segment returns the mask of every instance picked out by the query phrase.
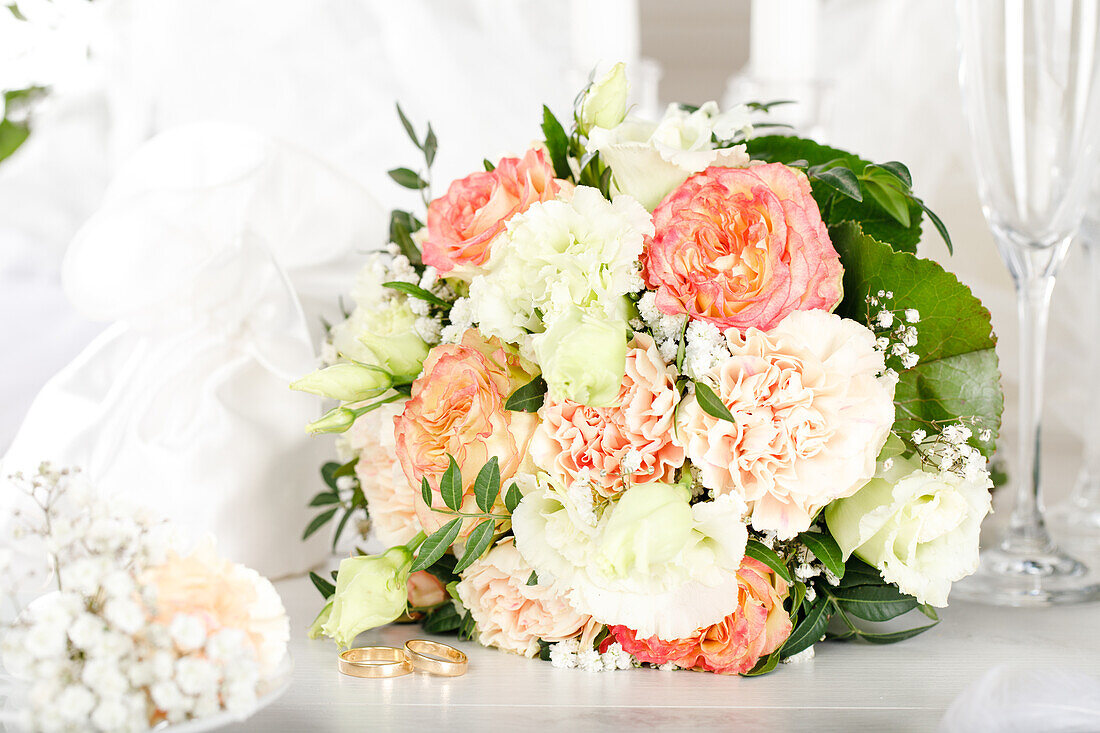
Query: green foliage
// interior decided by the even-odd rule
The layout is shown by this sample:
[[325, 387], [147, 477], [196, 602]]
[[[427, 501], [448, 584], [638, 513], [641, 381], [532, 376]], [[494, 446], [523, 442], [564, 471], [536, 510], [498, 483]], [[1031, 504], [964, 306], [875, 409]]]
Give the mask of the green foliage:
[[543, 105], [543, 119], [541, 127], [545, 137], [546, 146], [549, 153], [556, 177], [560, 179], [571, 180], [573, 175], [568, 162], [569, 139], [564, 129], [548, 107]]
[[410, 235], [424, 226], [424, 225], [409, 212], [401, 210], [393, 210], [391, 214], [390, 227], [390, 241], [397, 245], [402, 254], [406, 256], [414, 267], [422, 267], [422, 258], [419, 249]]
[[[919, 310], [918, 343], [912, 350], [920, 358], [916, 367], [901, 372], [895, 392], [896, 416], [895, 432], [905, 438], [916, 428], [928, 429], [938, 422], [972, 418], [975, 429], [970, 442], [988, 457], [994, 450], [1003, 404], [996, 352], [989, 312], [967, 287], [935, 262], [897, 251], [863, 233], [857, 224], [845, 223], [830, 228], [830, 235], [844, 265], [844, 299], [837, 313], [869, 325], [872, 317], [865, 300], [881, 290], [894, 292], [891, 308]], [[991, 432], [990, 440], [982, 441], [978, 435], [983, 428]]]
[[736, 422], [731, 412], [716, 394], [710, 386], [703, 382], [694, 381], [696, 399], [701, 409], [710, 416], [733, 423]]
[[745, 555], [754, 559], [764, 564], [788, 583], [792, 581], [792, 577], [784, 561], [777, 553], [760, 542], [751, 538], [746, 545]]
[[455, 573], [460, 573], [481, 557], [490, 546], [495, 535], [495, 520], [487, 519], [476, 525], [467, 538], [466, 545], [463, 555], [458, 561], [455, 568]]
[[463, 493], [460, 470], [453, 456], [448, 455], [449, 464], [440, 480], [440, 494], [447, 507], [455, 511], [459, 511], [461, 506]]
[[388, 175], [397, 183], [403, 187], [414, 190], [426, 189], [429, 185], [428, 182], [422, 179], [419, 174], [409, 168], [399, 167], [388, 171]]
[[741, 673], [741, 676], [748, 677], [760, 676], [768, 673], [774, 670], [780, 661], [781, 655], [781, 651], [777, 650], [766, 657], [761, 658], [753, 668], [749, 672]]
[[522, 499], [522, 495], [517, 485], [513, 482], [506, 493], [505, 498], [505, 505], [508, 512], [512, 513], [519, 504]]
[[334, 584], [330, 582], [313, 572], [309, 572], [309, 577], [316, 588], [321, 594], [326, 601], [334, 594], [336, 589]]
[[475, 481], [474, 488], [475, 499], [478, 506], [483, 512], [491, 512], [495, 503], [500, 490], [500, 474], [498, 457], [494, 456], [481, 468]]
[[422, 627], [426, 633], [441, 634], [457, 631], [462, 623], [462, 619], [453, 603], [446, 602], [427, 614], [422, 622]]
[[526, 586], [531, 586], [538, 585], [538, 577], [536, 571], [532, 571], [531, 575], [529, 577], [526, 582]]
[[411, 283], [400, 281], [383, 282], [384, 287], [401, 292], [411, 297], [419, 299], [441, 307], [449, 308], [451, 304], [435, 295], [429, 291]]
[[534, 378], [529, 382], [516, 389], [509, 397], [505, 404], [505, 409], [513, 411], [536, 412], [541, 408], [548, 388], [547, 384], [541, 375]]
[[830, 572], [834, 574], [838, 579], [843, 578], [845, 572], [845, 568], [841, 550], [834, 539], [828, 533], [813, 532], [802, 532], [798, 538]]
[[[324, 464], [321, 469], [322, 479], [327, 488], [313, 497], [309, 503], [309, 507], [327, 507], [324, 511], [314, 517], [308, 525], [303, 535], [303, 540], [311, 536], [342, 512], [332, 539], [332, 546], [335, 547], [352, 517], [360, 511], [367, 518], [367, 503], [355, 474], [356, 458], [342, 464], [331, 462]], [[351, 487], [342, 492], [338, 487], [338, 479], [345, 476], [350, 478]]]
[[440, 559], [457, 538], [460, 531], [463, 519], [460, 517], [456, 517], [445, 524], [438, 530], [427, 537], [421, 545], [411, 568], [411, 572], [427, 569]]

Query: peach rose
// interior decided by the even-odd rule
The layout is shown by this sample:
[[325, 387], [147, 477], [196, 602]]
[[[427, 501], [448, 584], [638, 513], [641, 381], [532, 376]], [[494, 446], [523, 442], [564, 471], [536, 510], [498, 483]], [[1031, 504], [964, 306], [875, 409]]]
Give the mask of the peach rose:
[[531, 456], [536, 464], [566, 485], [583, 478], [592, 479], [594, 488], [606, 497], [624, 490], [623, 475], [628, 471], [634, 484], [656, 481], [673, 482], [675, 472], [684, 462], [684, 449], [674, 441], [674, 411], [679, 399], [674, 380], [674, 372], [662, 359], [651, 336], [640, 334], [635, 336], [627, 351], [625, 373], [616, 406], [603, 408], [588, 407], [568, 400], [556, 401], [547, 400], [539, 411], [540, 423], [531, 442]]
[[750, 327], [742, 338], [735, 328], [725, 332], [732, 357], [712, 368], [705, 376], [736, 421], [716, 419], [702, 410], [693, 394], [684, 398], [679, 411], [679, 436], [704, 485], [718, 494], [737, 493], [750, 506], [754, 529], [776, 531], [781, 539], [789, 539], [809, 527], [818, 510], [834, 500], [852, 495], [875, 474], [877, 457], [894, 423], [894, 381], [878, 376], [884, 369], [883, 354], [875, 349], [874, 334], [859, 323], [823, 311], [794, 311], [768, 334]]
[[833, 310], [842, 298], [842, 270], [804, 173], [775, 162], [746, 168], [711, 167], [693, 176], [666, 197], [654, 212], [655, 235], [647, 240], [643, 255], [644, 279], [657, 292], [657, 307], [666, 314], [684, 314], [713, 323], [723, 330], [729, 327], [770, 329], [792, 311], [814, 309]]
[[502, 158], [493, 171], [473, 173], [462, 179], [452, 182], [445, 195], [432, 201], [427, 212], [427, 236], [423, 243], [423, 261], [443, 272], [449, 272], [457, 266], [476, 266], [484, 264], [489, 258], [492, 242], [511, 217], [526, 210], [533, 202], [553, 200], [563, 184], [554, 179], [554, 171], [544, 151], [531, 149], [521, 158]]
[[170, 550], [164, 563], [150, 570], [142, 580], [156, 589], [154, 622], [168, 626], [177, 615], [196, 617], [204, 623], [208, 637], [222, 630], [242, 630], [255, 649], [257, 660], [268, 670], [280, 662], [285, 654], [289, 633], [288, 620], [281, 600], [272, 583], [255, 571], [242, 565], [232, 563], [217, 556], [211, 543], [207, 541], [186, 557]]
[[539, 653], [539, 638], [550, 643], [578, 636], [591, 620], [589, 616], [576, 612], [551, 585], [526, 585], [533, 569], [524, 561], [510, 538], [501, 542], [462, 573], [462, 578], [457, 585], [457, 591], [462, 603], [471, 613], [476, 623], [479, 643], [532, 658]]
[[[426, 476], [434, 493], [433, 506], [441, 508], [445, 506], [439, 491], [439, 481], [449, 464], [448, 455], [453, 456], [461, 472], [464, 492], [461, 511], [478, 512], [472, 488], [478, 472], [491, 457], [497, 456], [502, 484], [510, 479], [524, 463], [530, 439], [538, 421], [535, 414], [505, 410], [504, 403], [514, 390], [534, 377], [528, 365], [495, 342], [486, 342], [474, 328], [466, 331], [461, 344], [445, 344], [435, 347], [426, 359], [422, 375], [414, 382], [404, 411], [394, 419], [397, 456], [409, 485], [419, 487]], [[431, 534], [452, 518], [447, 514], [434, 511], [426, 504], [417, 488], [414, 498], [415, 511], [424, 530]], [[473, 527], [475, 520], [464, 522], [463, 537]]]
[[774, 652], [786, 641], [792, 629], [790, 619], [782, 604], [787, 593], [787, 584], [760, 562], [746, 557], [737, 573], [740, 590], [738, 608], [719, 623], [698, 630], [692, 637], [664, 642], [656, 637], [637, 639], [635, 631], [623, 626], [610, 626], [611, 635], [605, 643], [610, 643], [612, 638], [640, 661], [656, 664], [671, 663], [683, 668], [693, 669], [697, 668], [722, 674], [735, 674], [747, 672], [762, 658]]
[[409, 542], [421, 529], [415, 510], [414, 499], [420, 491], [411, 487], [397, 459], [395, 448], [394, 419], [404, 411], [404, 402], [395, 402], [383, 406], [360, 417], [337, 442], [342, 455], [350, 454], [358, 457], [355, 472], [368, 505], [371, 527], [378, 539], [388, 547]]
[[426, 571], [418, 571], [410, 574], [407, 582], [408, 600], [408, 606], [418, 608], [428, 608], [440, 605], [447, 600], [448, 596], [445, 586], [436, 576]]

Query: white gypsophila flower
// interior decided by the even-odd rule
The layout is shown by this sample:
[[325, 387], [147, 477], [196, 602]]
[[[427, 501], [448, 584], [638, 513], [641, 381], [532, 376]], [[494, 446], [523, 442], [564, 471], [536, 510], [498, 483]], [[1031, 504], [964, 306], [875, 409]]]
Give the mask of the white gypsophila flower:
[[130, 687], [128, 678], [120, 672], [118, 660], [114, 659], [92, 659], [85, 662], [81, 674], [81, 681], [98, 695], [102, 697], [117, 696], [126, 692]]
[[577, 655], [578, 645], [576, 639], [568, 639], [563, 641], [551, 644], [549, 648], [550, 660], [552, 664], [555, 668], [568, 669], [577, 667]]
[[219, 671], [215, 665], [201, 657], [190, 655], [177, 660], [174, 679], [182, 692], [191, 695], [210, 695], [216, 692], [220, 679]]
[[989, 442], [992, 437], [992, 431], [989, 429], [982, 429], [978, 435], [979, 439], [983, 442]]
[[419, 337], [427, 343], [432, 344], [439, 342], [442, 331], [442, 323], [440, 317], [419, 317], [414, 323], [414, 329]]
[[206, 694], [196, 697], [192, 713], [195, 718], [201, 718], [208, 717], [218, 712], [221, 707], [221, 702], [216, 692], [212, 694]]
[[102, 698], [99, 702], [91, 716], [91, 721], [99, 730], [108, 731], [114, 731], [122, 729], [129, 717], [127, 709], [120, 696]]
[[66, 641], [67, 637], [64, 626], [59, 626], [47, 621], [37, 621], [28, 628], [24, 641], [27, 650], [34, 659], [49, 659], [62, 656], [66, 653], [67, 649]]
[[906, 353], [901, 356], [901, 362], [904, 369], [912, 369], [917, 365], [919, 360], [917, 355], [912, 353]]
[[184, 614], [177, 614], [172, 620], [169, 626], [169, 632], [177, 648], [183, 652], [189, 652], [202, 648], [206, 640], [206, 630], [203, 621], [196, 617]]
[[104, 606], [103, 616], [110, 624], [120, 631], [132, 635], [142, 628], [146, 620], [145, 609], [133, 599], [125, 597], [113, 597]]
[[604, 671], [604, 664], [602, 659], [600, 653], [592, 649], [589, 649], [578, 652], [577, 657], [577, 666], [584, 671], [591, 672], [599, 672]]
[[101, 589], [105, 597], [109, 599], [120, 598], [128, 598], [132, 596], [136, 589], [136, 585], [132, 576], [130, 573], [122, 570], [115, 570], [105, 575], [101, 584]]
[[605, 670], [623, 670], [632, 668], [634, 664], [633, 656], [624, 650], [619, 642], [614, 642], [608, 646], [607, 650], [602, 655]]
[[704, 321], [693, 321], [687, 326], [685, 356], [683, 365], [684, 373], [693, 379], [703, 379], [710, 370], [716, 367], [731, 356], [725, 336], [714, 324]]
[[495, 246], [483, 273], [476, 275], [469, 286], [474, 319], [485, 336], [497, 336], [508, 342], [517, 342], [527, 333], [543, 332], [556, 316], [579, 306], [593, 316], [626, 324], [626, 298], [645, 236], [653, 233], [653, 225], [647, 212], [634, 199], [624, 196], [608, 202], [597, 189], [577, 186], [571, 201], [549, 201], [533, 204], [527, 211], [508, 220], [503, 246]]
[[76, 723], [85, 721], [96, 706], [97, 700], [96, 695], [87, 687], [81, 684], [69, 684], [61, 693], [56, 700], [56, 704], [67, 722]]
[[166, 680], [171, 678], [175, 669], [176, 656], [173, 652], [165, 650], [161, 650], [154, 653], [149, 660], [154, 678], [160, 680]]
[[225, 685], [222, 690], [225, 709], [234, 714], [241, 714], [249, 712], [256, 705], [257, 695], [255, 684], [235, 683]]
[[708, 102], [693, 111], [676, 104], [669, 105], [660, 121], [656, 122], [629, 117], [611, 129], [596, 127], [589, 131], [587, 147], [589, 152], [597, 151], [612, 170], [614, 190], [634, 197], [651, 212], [668, 193], [684, 182], [690, 175], [711, 166], [740, 167], [748, 165], [750, 161], [744, 144], [718, 149], [713, 139], [727, 140], [740, 131], [747, 134], [751, 131], [748, 109], [741, 105], [721, 113], [716, 102]]
[[456, 300], [453, 304], [449, 314], [450, 323], [441, 330], [441, 342], [446, 343], [458, 343], [461, 339], [466, 330], [473, 327], [474, 310], [472, 301], [467, 296]]
[[211, 635], [208, 639], [204, 650], [207, 657], [215, 661], [227, 661], [244, 655], [251, 646], [244, 632], [238, 629], [223, 629]]
[[160, 680], [152, 685], [149, 689], [149, 694], [157, 708], [164, 711], [170, 722], [177, 722], [185, 718], [193, 705], [193, 701], [181, 692], [177, 684], [172, 680]]
[[25, 680], [30, 676], [35, 659], [28, 648], [26, 639], [27, 633], [24, 628], [12, 628], [7, 631], [0, 640], [0, 660], [3, 664], [4, 669], [15, 678]]
[[893, 323], [894, 319], [894, 315], [891, 311], [883, 309], [878, 312], [875, 319], [876, 325], [882, 328], [889, 328]]
[[920, 315], [918, 310], [910, 308], [905, 310], [904, 315], [905, 320], [910, 323], [917, 323], [920, 319]]
[[785, 664], [799, 664], [814, 660], [815, 654], [814, 647], [812, 644], [811, 646], [798, 653], [782, 659], [781, 662]]
[[154, 682], [156, 678], [153, 673], [153, 668], [151, 662], [145, 658], [129, 665], [126, 673], [132, 687], [137, 688], [145, 688]]

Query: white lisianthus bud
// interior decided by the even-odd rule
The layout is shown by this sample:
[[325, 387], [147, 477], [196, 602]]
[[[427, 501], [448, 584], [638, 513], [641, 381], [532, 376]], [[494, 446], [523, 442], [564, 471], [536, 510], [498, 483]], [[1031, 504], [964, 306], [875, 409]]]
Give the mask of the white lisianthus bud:
[[380, 365], [397, 377], [409, 379], [414, 377], [421, 371], [423, 362], [428, 355], [429, 347], [416, 330], [417, 315], [409, 304], [414, 302], [426, 305], [424, 301], [411, 301], [405, 302], [397, 302], [386, 309], [372, 314], [369, 329], [358, 335], [358, 340], [372, 352]]
[[555, 318], [547, 331], [535, 337], [534, 348], [552, 399], [560, 400], [564, 399], [594, 407], [610, 406], [617, 401], [625, 372], [627, 335], [624, 323], [593, 316], [581, 308], [574, 306]]
[[312, 373], [290, 384], [291, 389], [349, 402], [365, 400], [379, 395], [392, 385], [393, 379], [385, 370], [375, 367], [353, 363], [338, 363]]
[[607, 74], [597, 82], [593, 83], [586, 92], [581, 105], [579, 119], [581, 132], [586, 133], [594, 127], [611, 128], [621, 123], [625, 117], [628, 88], [624, 63], [620, 62], [615, 64]]
[[694, 524], [693, 514], [689, 505], [690, 493], [682, 486], [654, 482], [632, 487], [623, 493], [605, 527], [600, 546], [601, 556], [615, 573], [624, 578], [635, 571], [648, 572], [651, 565], [667, 562], [677, 556], [689, 541]]
[[407, 581], [413, 560], [411, 551], [405, 546], [397, 546], [380, 555], [347, 558], [341, 561], [337, 575], [336, 588], [328, 618], [322, 624], [321, 631], [347, 648], [362, 631], [389, 623], [405, 612], [407, 604]]
[[306, 426], [306, 433], [342, 433], [349, 429], [357, 417], [354, 410], [344, 407], [339, 407], [331, 410], [320, 418]]
[[991, 482], [984, 470], [980, 481], [970, 481], [954, 473], [924, 471], [917, 459], [893, 455], [890, 467], [881, 464], [878, 474], [854, 495], [830, 504], [825, 510], [826, 523], [846, 558], [853, 553], [881, 571], [885, 579], [922, 602], [937, 606], [946, 606], [951, 583], [972, 573], [978, 568], [979, 526], [991, 507]]

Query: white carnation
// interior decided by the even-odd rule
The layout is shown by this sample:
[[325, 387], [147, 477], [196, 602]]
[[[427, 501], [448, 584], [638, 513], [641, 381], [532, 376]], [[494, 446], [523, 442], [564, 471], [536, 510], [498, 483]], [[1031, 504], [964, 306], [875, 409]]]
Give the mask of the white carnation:
[[544, 331], [544, 323], [575, 305], [611, 320], [626, 322], [626, 295], [633, 286], [635, 262], [641, 254], [644, 237], [654, 231], [648, 214], [633, 198], [621, 197], [610, 203], [595, 188], [577, 187], [571, 201], [549, 201], [537, 204], [508, 221], [504, 244], [494, 247], [485, 272], [474, 277], [470, 287], [472, 314], [484, 334], [518, 343], [526, 333]]

